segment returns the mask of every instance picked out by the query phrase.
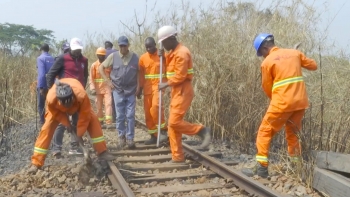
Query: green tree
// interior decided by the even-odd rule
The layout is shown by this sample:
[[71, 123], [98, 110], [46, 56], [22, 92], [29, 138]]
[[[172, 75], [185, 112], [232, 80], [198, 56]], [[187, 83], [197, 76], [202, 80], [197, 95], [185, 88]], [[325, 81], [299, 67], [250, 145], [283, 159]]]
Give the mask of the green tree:
[[50, 44], [54, 42], [53, 31], [45, 29], [37, 29], [32, 26], [15, 24], [7, 23], [3, 23], [5, 24], [0, 24], [0, 46], [2, 50], [8, 54], [15, 55], [13, 56], [20, 55], [25, 55], [40, 49], [40, 45], [44, 42]]

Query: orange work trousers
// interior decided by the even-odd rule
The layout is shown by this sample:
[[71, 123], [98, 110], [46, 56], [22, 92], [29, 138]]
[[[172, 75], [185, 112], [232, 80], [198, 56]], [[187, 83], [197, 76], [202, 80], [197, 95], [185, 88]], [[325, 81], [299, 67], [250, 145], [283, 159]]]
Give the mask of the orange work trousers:
[[[156, 136], [158, 131], [158, 127], [159, 99], [159, 93], [158, 91], [154, 91], [153, 93], [148, 95], [144, 95], [144, 109], [146, 124], [148, 131], [149, 134], [154, 135]], [[164, 107], [162, 104], [161, 109], [161, 129], [163, 130], [167, 130], [164, 116]]]
[[184, 120], [184, 116], [189, 108], [194, 97], [194, 93], [193, 88], [191, 82], [186, 80], [181, 85], [173, 86], [171, 92], [170, 111], [168, 125], [168, 132], [171, 149], [172, 155], [172, 160], [177, 161], [184, 161], [184, 155], [182, 145], [182, 134], [191, 135], [196, 135], [204, 126], [202, 125], [189, 123]]
[[[43, 166], [54, 132], [59, 123], [58, 121], [53, 118], [51, 113], [47, 112], [45, 115], [45, 122], [41, 129], [41, 130], [35, 144], [34, 152], [31, 158], [32, 164], [39, 167]], [[97, 117], [92, 110], [91, 112], [91, 116], [90, 120], [88, 124], [87, 130], [91, 138], [95, 151], [99, 154], [107, 150], [106, 143]], [[79, 138], [83, 136], [85, 132], [76, 133]]]
[[305, 113], [305, 109], [291, 112], [267, 112], [264, 117], [258, 131], [256, 144], [258, 153], [257, 151], [256, 160], [263, 166], [268, 166], [268, 154], [271, 140], [275, 134], [281, 130], [284, 125], [285, 125], [286, 138], [288, 146], [288, 153], [292, 160], [293, 161], [297, 160], [298, 156], [300, 156], [301, 152], [301, 148], [297, 134], [301, 131], [302, 123], [302, 119]]
[[[108, 124], [112, 124], [112, 97], [111, 92], [106, 91], [106, 93], [104, 94], [96, 94], [96, 100], [95, 100], [97, 111], [97, 115], [98, 119], [100, 122], [105, 120], [105, 123]], [[104, 102], [105, 112], [105, 116], [104, 118], [103, 111], [103, 104]]]

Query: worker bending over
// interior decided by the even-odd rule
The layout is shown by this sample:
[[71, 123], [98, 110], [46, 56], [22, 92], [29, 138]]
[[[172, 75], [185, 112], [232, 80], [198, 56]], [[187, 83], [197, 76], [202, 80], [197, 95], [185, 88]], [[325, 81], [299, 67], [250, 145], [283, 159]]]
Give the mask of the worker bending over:
[[[147, 52], [142, 55], [139, 60], [140, 72], [139, 77], [140, 75], [140, 90], [139, 95], [143, 92], [144, 98], [144, 109], [146, 124], [148, 132], [151, 136], [151, 139], [145, 141], [145, 145], [153, 144], [157, 144], [158, 124], [159, 102], [159, 92], [158, 85], [160, 81], [160, 59], [158, 55], [155, 41], [153, 37], [148, 37], [145, 41], [145, 47]], [[161, 104], [161, 130], [166, 132], [167, 129], [164, 117], [164, 108]], [[164, 142], [168, 138], [164, 135], [161, 135], [160, 142]], [[162, 70], [165, 74], [165, 60], [162, 67]], [[164, 74], [164, 78], [162, 81], [166, 82], [166, 78]]]
[[[35, 144], [34, 153], [32, 156], [32, 166], [29, 168], [28, 173], [34, 173], [43, 166], [48, 150], [52, 138], [55, 130], [59, 123], [63, 124], [71, 132], [75, 132], [80, 140], [82, 140], [81, 138], [87, 130], [91, 138], [95, 150], [100, 160], [111, 160], [115, 158], [107, 151], [106, 143], [98, 120], [92, 109], [89, 98], [83, 86], [78, 80], [71, 78], [64, 78], [54, 84], [52, 88], [48, 91], [46, 103], [47, 105], [45, 117], [45, 122], [41, 129], [41, 130]], [[76, 129], [69, 123], [68, 115], [73, 115], [71, 114], [78, 113], [78, 120]]]
[[[98, 60], [93, 63], [90, 69], [90, 87], [91, 93], [92, 95], [96, 95], [95, 104], [96, 102], [97, 114], [98, 119], [100, 122], [102, 127], [104, 125], [103, 122], [105, 121], [107, 130], [108, 129], [110, 129], [112, 125], [112, 103], [111, 88], [104, 80], [101, 76], [99, 72], [99, 68], [101, 64], [105, 59], [106, 51], [107, 50], [101, 47], [96, 50], [96, 53]], [[104, 69], [105, 74], [109, 80], [110, 73], [111, 71], [109, 68], [105, 68], [107, 69]], [[102, 108], [103, 104], [104, 102], [105, 110], [105, 117], [104, 117]]]
[[[193, 66], [191, 54], [188, 48], [177, 41], [177, 33], [174, 27], [170, 26], [163, 26], [158, 31], [158, 42], [163, 44], [164, 48], [170, 52], [165, 55], [166, 61], [166, 70], [167, 82], [163, 82], [159, 84], [159, 89], [162, 90], [170, 86], [171, 88], [171, 92], [170, 111], [168, 125], [168, 133], [172, 154], [172, 158], [171, 162], [176, 163], [184, 162], [184, 155], [182, 145], [182, 134], [193, 135], [197, 135], [201, 137], [203, 141], [200, 147], [205, 148], [210, 144], [211, 138], [211, 133], [210, 129], [202, 125], [189, 123], [184, 120], [184, 117], [194, 97], [194, 91], [191, 83], [193, 78]], [[159, 55], [163, 55], [163, 49], [158, 50]]]
[[306, 57], [302, 52], [294, 49], [286, 49], [278, 48], [274, 43], [274, 36], [271, 34], [263, 34], [258, 35], [254, 41], [254, 46], [257, 52], [257, 56], [262, 56], [265, 58], [261, 65], [262, 81], [262, 87], [265, 93], [270, 99], [270, 104], [259, 128], [256, 141], [257, 151], [256, 159], [257, 163], [254, 167], [250, 169], [246, 168], [241, 171], [248, 176], [258, 175], [264, 178], [268, 177], [268, 155], [271, 139], [285, 125], [286, 138], [288, 145], [288, 152], [292, 162], [297, 162], [301, 153], [301, 148], [298, 137], [301, 127], [302, 120], [305, 110], [308, 106], [308, 97], [304, 80], [302, 74], [302, 68], [310, 70], [316, 70], [317, 66], [315, 61]]

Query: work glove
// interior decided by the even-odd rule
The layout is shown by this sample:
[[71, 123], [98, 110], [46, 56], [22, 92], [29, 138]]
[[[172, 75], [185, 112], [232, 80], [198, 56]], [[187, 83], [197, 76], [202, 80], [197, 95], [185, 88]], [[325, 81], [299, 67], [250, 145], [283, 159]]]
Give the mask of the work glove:
[[143, 89], [141, 88], [139, 88], [139, 89], [136, 93], [137, 98], [140, 99], [142, 98], [142, 93]]
[[70, 133], [76, 133], [76, 127], [72, 125], [71, 125], [67, 127], [67, 132]]
[[96, 95], [96, 91], [95, 90], [91, 90], [91, 95]]
[[112, 90], [115, 88], [111, 80], [109, 80], [105, 83], [109, 84], [107, 85], [110, 86]]
[[164, 58], [164, 49], [158, 49], [158, 56], [163, 56]]

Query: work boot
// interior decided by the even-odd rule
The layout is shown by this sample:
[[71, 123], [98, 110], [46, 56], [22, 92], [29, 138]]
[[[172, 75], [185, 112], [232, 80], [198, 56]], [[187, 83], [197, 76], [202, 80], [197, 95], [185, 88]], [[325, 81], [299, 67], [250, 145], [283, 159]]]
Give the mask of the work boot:
[[147, 145], [156, 144], [157, 142], [157, 137], [152, 134], [150, 139], [145, 141], [144, 144]]
[[171, 160], [166, 163], [175, 164], [185, 164], [185, 161], [181, 161]]
[[[152, 134], [150, 139], [145, 141], [144, 144], [147, 145], [156, 144], [157, 142], [157, 136], [153, 135]], [[160, 143], [166, 142], [168, 139], [168, 137], [164, 135], [160, 135]]]
[[76, 148], [73, 149], [73, 148], [69, 150], [68, 154], [71, 155], [83, 155], [83, 151], [78, 148], [74, 149]]
[[200, 146], [201, 149], [207, 148], [209, 145], [211, 141], [211, 133], [210, 128], [206, 127], [205, 127], [201, 129], [197, 135], [201, 137], [202, 139], [202, 144]]
[[257, 175], [263, 178], [267, 178], [269, 176], [268, 171], [268, 167], [266, 167], [262, 166], [258, 161], [257, 163], [254, 167], [250, 168], [244, 168], [240, 171], [244, 174], [249, 177], [251, 177], [255, 175]]
[[124, 148], [124, 147], [126, 144], [126, 140], [125, 136], [121, 136], [120, 138], [119, 136], [118, 144], [120, 148]]
[[63, 158], [62, 154], [60, 153], [62, 152], [57, 152], [53, 153], [53, 156], [57, 159]]
[[27, 170], [27, 174], [34, 175], [36, 174], [39, 169], [40, 168], [32, 164], [30, 168]]
[[115, 159], [116, 157], [110, 153], [106, 150], [107, 151], [105, 151], [98, 155], [98, 159], [101, 160], [111, 161]]
[[133, 139], [128, 139], [127, 141], [126, 139], [127, 148], [130, 149], [134, 149], [136, 147]]
[[110, 130], [115, 128], [116, 127], [111, 124], [107, 124], [106, 127], [107, 130]]

